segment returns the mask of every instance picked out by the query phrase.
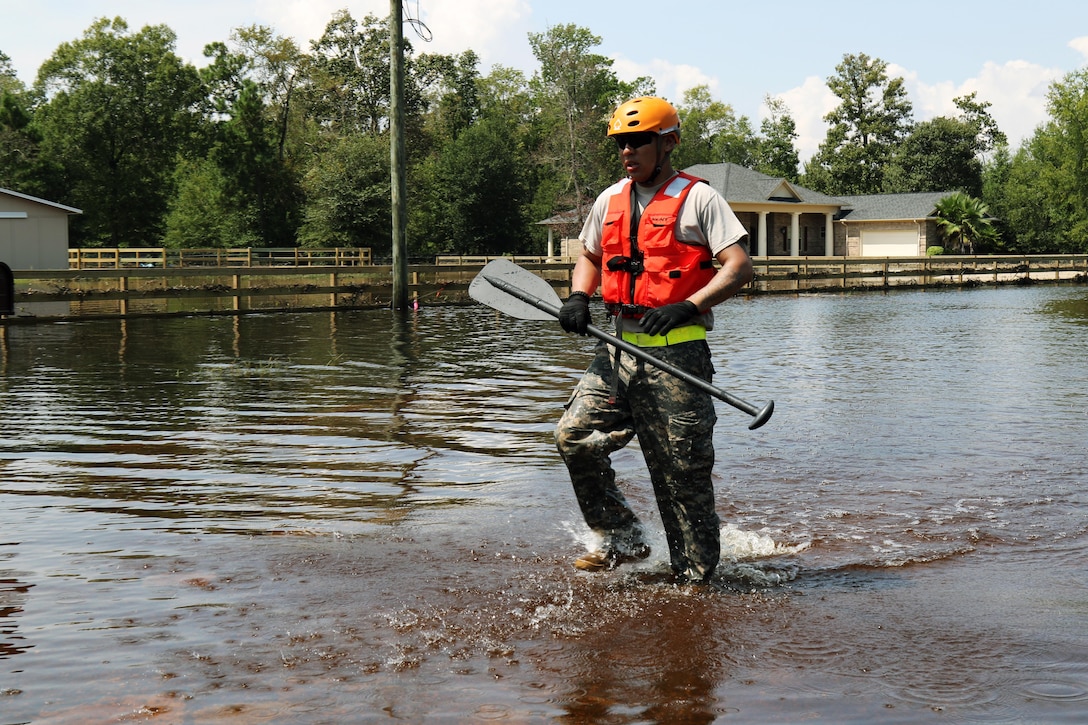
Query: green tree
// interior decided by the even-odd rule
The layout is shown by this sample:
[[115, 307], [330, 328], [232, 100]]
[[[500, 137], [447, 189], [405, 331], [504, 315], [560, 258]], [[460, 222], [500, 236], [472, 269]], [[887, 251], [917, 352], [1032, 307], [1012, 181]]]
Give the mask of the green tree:
[[941, 199], [936, 206], [937, 226], [946, 248], [956, 248], [960, 253], [975, 254], [975, 243], [987, 243], [993, 241], [995, 235], [988, 208], [984, 202], [961, 192], [956, 192]]
[[195, 112], [203, 92], [197, 71], [174, 53], [175, 35], [166, 25], [148, 26], [133, 34], [123, 19], [96, 19], [80, 40], [62, 44], [39, 70], [35, 91], [47, 101], [36, 110], [33, 123], [41, 138], [41, 156], [59, 171], [50, 182], [49, 196], [83, 208], [84, 214], [73, 222], [72, 241], [78, 245], [153, 246], [161, 243], [168, 201], [173, 191], [173, 171], [178, 154], [182, 152], [199, 117]]
[[1012, 168], [1012, 156], [1007, 143], [1000, 143], [995, 147], [992, 157], [983, 162], [983, 186], [982, 197], [994, 216], [993, 225], [997, 233], [995, 241], [995, 251], [1006, 252], [1015, 250], [1016, 243], [1009, 226], [1008, 186]]
[[916, 124], [897, 149], [885, 172], [884, 192], [894, 193], [959, 190], [973, 196], [981, 196], [983, 180], [983, 164], [986, 154], [994, 149], [996, 145], [1006, 143], [1005, 137], [988, 111], [990, 104], [976, 102], [974, 92], [967, 96], [953, 99], [961, 114], [953, 118], [942, 116]]
[[757, 143], [748, 118], [744, 116], [738, 118], [731, 106], [713, 98], [708, 86], [700, 85], [684, 91], [682, 102], [676, 106], [681, 122], [681, 144], [673, 153], [673, 168], [682, 169], [698, 164], [732, 162], [748, 167], [753, 165]]
[[930, 120], [918, 123], [895, 151], [886, 168], [883, 191], [889, 193], [945, 191], [959, 190], [971, 195], [981, 195], [982, 163], [976, 152], [975, 130], [969, 125], [947, 117], [936, 117]]
[[[511, 145], [511, 152], [517, 155], [511, 160], [521, 171], [521, 178], [531, 192], [524, 202], [523, 220], [526, 225], [519, 238], [533, 240], [534, 248], [526, 251], [542, 251], [548, 230], [534, 223], [553, 215], [557, 209], [556, 200], [560, 198], [563, 186], [551, 163], [540, 163], [537, 151], [543, 146], [543, 126], [537, 122], [538, 113], [528, 80], [521, 71], [497, 65], [478, 82], [481, 119], [494, 119], [517, 135], [516, 143]], [[575, 223], [560, 231], [563, 236], [574, 236], [580, 229], [580, 224]]]
[[785, 178], [794, 182], [798, 181], [798, 171], [800, 167], [799, 155], [795, 145], [798, 135], [795, 122], [788, 107], [782, 99], [766, 95], [764, 101], [769, 114], [761, 123], [761, 131], [756, 150], [755, 170], [771, 176]]
[[318, 156], [302, 182], [307, 198], [298, 238], [303, 247], [370, 247], [375, 258], [388, 258], [391, 254], [390, 148], [386, 137], [367, 134], [352, 134], [333, 140], [327, 149]]
[[912, 107], [908, 99], [902, 78], [888, 79], [886, 61], [863, 54], [848, 55], [836, 67], [837, 74], [828, 78], [827, 86], [840, 100], [840, 104], [823, 118], [830, 124], [827, 135], [813, 158], [806, 164], [805, 185], [826, 193], [849, 194], [879, 193], [883, 188], [885, 166], [911, 125]]
[[0, 187], [13, 189], [28, 193], [38, 193], [39, 189], [35, 188], [33, 172], [38, 146], [38, 139], [30, 125], [32, 119], [31, 100], [24, 85], [18, 78], [11, 64], [10, 57], [0, 51]]
[[[245, 81], [237, 100], [230, 110], [231, 116], [219, 124], [216, 141], [207, 157], [217, 172], [211, 179], [208, 202], [217, 206], [204, 210], [220, 220], [217, 233], [199, 246], [244, 247], [295, 246], [296, 218], [299, 202], [294, 180], [279, 154], [276, 130], [262, 100], [263, 92], [253, 81]], [[172, 225], [186, 221], [204, 229], [206, 223], [190, 214], [180, 215], [176, 206], [169, 219]], [[203, 179], [211, 172], [200, 164], [192, 167]], [[182, 236], [192, 240], [193, 233], [187, 230]], [[170, 240], [177, 237], [168, 233]], [[194, 209], [196, 216], [202, 212]]]
[[170, 201], [165, 225], [166, 229], [163, 239], [163, 246], [170, 248], [181, 248], [232, 247], [234, 239], [231, 230], [227, 199], [227, 184], [217, 164], [208, 157], [181, 159], [175, 170], [174, 186], [176, 190]]
[[1022, 253], [1053, 253], [1076, 250], [1063, 248], [1059, 241], [1062, 235], [1064, 215], [1061, 210], [1060, 195], [1055, 193], [1053, 185], [1058, 182], [1059, 171], [1053, 165], [1036, 157], [1037, 150], [1031, 148], [1039, 140], [1035, 137], [1013, 155], [1002, 192], [1006, 205], [1005, 225], [1011, 242], [1010, 251]]
[[428, 131], [443, 139], [454, 139], [480, 116], [478, 56], [470, 50], [456, 56], [433, 54], [426, 54], [419, 57], [416, 62], [417, 74], [428, 112], [427, 117]]
[[529, 44], [540, 66], [530, 83], [539, 112], [538, 122], [539, 157], [555, 176], [560, 193], [556, 205], [561, 210], [586, 208], [599, 191], [615, 180], [617, 165], [615, 147], [606, 137], [607, 122], [615, 106], [642, 86], [620, 83], [612, 69], [612, 60], [591, 51], [601, 43], [601, 38], [584, 28], [569, 24], [549, 27], [544, 33], [529, 33]]
[[518, 146], [518, 132], [500, 117], [488, 117], [465, 129], [433, 159], [428, 175], [431, 194], [423, 200], [419, 229], [412, 237], [420, 240], [416, 249], [432, 254], [445, 253], [485, 254], [528, 253], [525, 215], [529, 192]]
[[[292, 125], [301, 122], [295, 117], [300, 115], [294, 102], [298, 87], [306, 72], [307, 59], [292, 39], [275, 34], [271, 28], [260, 25], [236, 28], [230, 37], [245, 62], [244, 71], [246, 79], [257, 85], [261, 92], [261, 99], [274, 129], [276, 155], [286, 161], [288, 142]], [[235, 83], [235, 88], [238, 92], [244, 88], [244, 83]]]
[[1039, 133], [1040, 157], [1054, 167], [1053, 178], [1055, 185], [1051, 190], [1061, 214], [1061, 247], [1081, 252], [1088, 251], [1088, 68], [1083, 68], [1066, 76], [1061, 82], [1053, 83], [1048, 93], [1048, 108], [1052, 122]]
[[[388, 23], [369, 13], [360, 25], [345, 9], [334, 14], [320, 39], [312, 42], [308, 78], [303, 94], [310, 117], [330, 136], [359, 133], [378, 134], [387, 130], [390, 104], [390, 37]], [[418, 125], [423, 106], [411, 44], [405, 39], [405, 77], [404, 92], [406, 131], [418, 138]]]
[[[298, 171], [313, 153], [306, 142], [310, 128], [294, 100], [307, 62], [293, 41], [276, 35], [271, 29], [258, 25], [233, 30], [229, 43], [210, 43], [204, 54], [213, 60], [202, 72], [208, 92], [206, 127], [208, 140], [204, 155], [218, 169], [217, 184], [207, 200], [220, 206], [206, 213], [220, 221], [215, 233], [200, 246], [295, 246], [302, 199]], [[179, 196], [171, 214], [169, 240], [193, 236], [189, 231], [175, 233], [178, 224], [187, 224], [189, 229], [206, 229], [208, 225], [185, 211], [186, 201], [197, 198], [199, 193], [191, 192]], [[209, 172], [204, 164], [187, 165], [185, 169], [204, 179]]]
[[1039, 253], [1083, 253], [1088, 251], [1088, 69], [1081, 69], [1052, 84], [1048, 94], [1049, 121], [1038, 128], [1012, 159], [1003, 196], [1007, 210], [1007, 228], [1016, 245], [1016, 251]]
[[978, 155], [984, 156], [996, 148], [1007, 144], [1007, 136], [1000, 130], [996, 121], [988, 111], [992, 104], [988, 102], [977, 102], [977, 92], [972, 92], [966, 96], [958, 97], [953, 100], [959, 111], [958, 120], [968, 124], [976, 130], [976, 142]]

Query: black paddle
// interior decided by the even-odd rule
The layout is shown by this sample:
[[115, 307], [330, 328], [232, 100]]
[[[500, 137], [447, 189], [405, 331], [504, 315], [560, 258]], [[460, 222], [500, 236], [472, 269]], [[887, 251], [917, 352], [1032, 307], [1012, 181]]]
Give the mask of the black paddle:
[[[506, 259], [496, 259], [486, 265], [470, 284], [468, 292], [473, 299], [518, 319], [547, 320], [558, 318], [561, 301], [548, 282]], [[769, 420], [775, 405], [771, 400], [761, 409], [734, 396], [683, 370], [656, 358], [642, 349], [591, 324], [586, 327], [588, 333], [694, 386], [732, 406], [754, 417], [749, 429], [759, 428]]]

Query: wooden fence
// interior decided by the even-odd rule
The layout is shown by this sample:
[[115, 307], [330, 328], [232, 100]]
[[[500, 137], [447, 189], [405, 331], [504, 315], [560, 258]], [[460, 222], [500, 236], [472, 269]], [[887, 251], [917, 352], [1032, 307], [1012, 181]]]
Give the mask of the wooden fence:
[[[13, 271], [15, 315], [0, 316], [0, 324], [59, 319], [148, 315], [234, 314], [246, 312], [389, 307], [392, 297], [392, 267], [352, 264], [321, 266], [252, 265], [171, 267], [125, 266], [118, 268]], [[986, 284], [1081, 283], [1088, 281], [1088, 255], [957, 256], [889, 258], [755, 257], [756, 278], [744, 293], [752, 295], [975, 286]], [[489, 258], [459, 258], [456, 263], [444, 259], [433, 265], [411, 265], [409, 273], [409, 291], [415, 306], [470, 302], [466, 289]], [[522, 267], [548, 280], [562, 297], [566, 295], [573, 266], [572, 259], [548, 260], [537, 257], [512, 257]]]
[[78, 248], [69, 250], [69, 269], [91, 269], [162, 268], [215, 267], [282, 267], [359, 266], [371, 264], [371, 250], [367, 248], [242, 248], [173, 249], [158, 248]]
[[759, 257], [754, 259], [756, 279], [752, 286], [757, 292], [846, 291], [860, 289], [919, 288], [947, 286], [974, 286], [982, 284], [1022, 284], [1038, 282], [1084, 281], [1088, 271], [1088, 255], [941, 255], [930, 257]]

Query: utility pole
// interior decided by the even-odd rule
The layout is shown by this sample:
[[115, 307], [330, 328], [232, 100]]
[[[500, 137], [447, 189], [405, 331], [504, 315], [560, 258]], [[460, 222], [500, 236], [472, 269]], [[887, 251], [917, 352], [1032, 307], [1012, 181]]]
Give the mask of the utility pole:
[[393, 284], [392, 291], [392, 308], [408, 310], [408, 282], [406, 228], [406, 200], [404, 118], [404, 49], [402, 7], [401, 0], [390, 0], [390, 113], [392, 237]]

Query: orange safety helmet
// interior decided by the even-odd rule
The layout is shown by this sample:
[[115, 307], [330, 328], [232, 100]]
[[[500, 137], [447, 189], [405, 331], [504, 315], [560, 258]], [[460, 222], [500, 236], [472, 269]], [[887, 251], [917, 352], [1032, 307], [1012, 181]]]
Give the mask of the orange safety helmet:
[[674, 134], [678, 144], [680, 136], [680, 122], [677, 110], [668, 102], [658, 97], [639, 97], [621, 104], [614, 112], [609, 123], [607, 135], [612, 136], [620, 134], [650, 131], [656, 132], [660, 135]]

